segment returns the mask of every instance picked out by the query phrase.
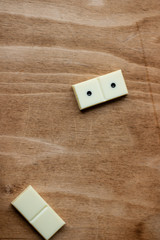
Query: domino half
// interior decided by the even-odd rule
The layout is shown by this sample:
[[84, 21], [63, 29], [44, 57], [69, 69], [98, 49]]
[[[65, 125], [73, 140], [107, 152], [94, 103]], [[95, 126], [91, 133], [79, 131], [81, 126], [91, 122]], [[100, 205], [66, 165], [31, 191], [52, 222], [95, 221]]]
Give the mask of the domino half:
[[33, 188], [32, 186], [28, 186], [11, 204], [18, 210], [33, 227], [40, 233], [43, 238], [47, 240], [51, 238], [65, 223], [57, 214], [43, 199]]
[[72, 85], [73, 90], [79, 106], [80, 110], [99, 104], [128, 94], [128, 91], [121, 70], [120, 70], [101, 76], [82, 82], [74, 85]]

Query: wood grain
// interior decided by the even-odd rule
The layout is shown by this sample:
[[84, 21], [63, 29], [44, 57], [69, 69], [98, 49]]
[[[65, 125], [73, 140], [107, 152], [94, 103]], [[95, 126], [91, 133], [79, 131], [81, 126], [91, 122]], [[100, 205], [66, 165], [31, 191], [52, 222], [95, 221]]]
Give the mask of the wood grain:
[[[42, 239], [11, 206], [10, 202], [26, 187], [31, 184], [60, 215], [66, 220], [67, 225], [52, 238], [58, 240], [160, 240], [160, 78], [160, 5], [159, 0], [148, 1], [133, 0], [67, 0], [0, 0], [0, 181], [0, 239], [17, 239]], [[129, 91], [129, 96], [80, 112], [71, 89], [71, 85], [93, 77], [111, 72], [118, 69], [122, 69]]]

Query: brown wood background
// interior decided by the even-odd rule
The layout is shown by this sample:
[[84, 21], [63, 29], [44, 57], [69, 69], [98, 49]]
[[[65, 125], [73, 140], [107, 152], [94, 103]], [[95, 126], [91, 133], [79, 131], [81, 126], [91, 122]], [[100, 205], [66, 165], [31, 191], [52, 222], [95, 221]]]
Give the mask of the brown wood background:
[[[0, 239], [18, 239], [33, 240], [42, 239], [19, 214], [11, 207], [10, 202], [23, 190], [30, 184], [36, 189], [67, 223], [52, 239], [61, 240], [160, 240], [160, 77], [160, 0], [54, 0], [0, 0], [0, 179]], [[129, 91], [129, 96], [91, 108], [83, 112], [79, 110], [70, 85], [93, 77], [111, 72], [118, 69], [122, 69]]]

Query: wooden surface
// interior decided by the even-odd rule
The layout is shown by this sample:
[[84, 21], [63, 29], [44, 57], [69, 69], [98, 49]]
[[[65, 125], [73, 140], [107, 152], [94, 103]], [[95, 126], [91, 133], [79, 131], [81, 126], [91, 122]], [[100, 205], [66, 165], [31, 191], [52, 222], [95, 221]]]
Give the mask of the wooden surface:
[[[58, 240], [160, 240], [160, 77], [160, 0], [75, 0], [27, 0], [0, 0], [0, 181], [0, 239], [16, 239], [35, 240], [41, 238], [20, 215], [11, 207], [10, 202], [23, 190], [30, 184], [35, 188], [66, 222], [66, 226], [52, 238]], [[129, 91], [129, 96], [80, 112], [72, 91], [71, 85], [93, 77], [111, 72], [118, 69], [122, 69]]]

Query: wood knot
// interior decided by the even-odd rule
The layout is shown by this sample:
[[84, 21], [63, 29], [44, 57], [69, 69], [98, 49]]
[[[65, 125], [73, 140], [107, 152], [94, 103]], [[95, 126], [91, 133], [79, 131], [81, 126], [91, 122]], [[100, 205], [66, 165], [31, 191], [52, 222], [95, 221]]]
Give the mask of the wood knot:
[[140, 222], [140, 223], [136, 225], [136, 227], [135, 232], [138, 239], [144, 239], [142, 238], [143, 232], [143, 222]]
[[7, 185], [5, 186], [4, 187], [4, 192], [8, 194], [12, 194], [14, 191], [14, 184], [13, 186], [11, 185]]
[[135, 229], [135, 233], [138, 240], [160, 240], [160, 216], [159, 214], [155, 214], [157, 215], [148, 216], [144, 221], [137, 224]]

